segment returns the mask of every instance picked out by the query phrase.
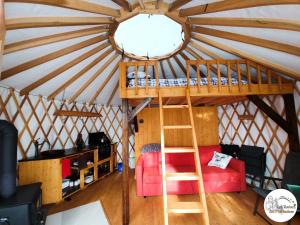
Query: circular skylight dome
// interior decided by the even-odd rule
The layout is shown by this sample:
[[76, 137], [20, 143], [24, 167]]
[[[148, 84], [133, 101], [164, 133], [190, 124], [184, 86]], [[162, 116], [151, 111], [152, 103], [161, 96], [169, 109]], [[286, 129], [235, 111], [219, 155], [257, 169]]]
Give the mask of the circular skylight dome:
[[140, 14], [136, 16], [121, 23], [117, 29], [115, 33], [114, 39], [119, 48], [124, 50], [127, 53], [140, 57], [147, 57], [152, 58], [156, 57], [160, 58], [171, 54], [177, 50], [182, 46], [184, 37], [184, 33], [182, 31], [182, 26], [176, 22], [169, 18], [163, 15], [158, 15]]

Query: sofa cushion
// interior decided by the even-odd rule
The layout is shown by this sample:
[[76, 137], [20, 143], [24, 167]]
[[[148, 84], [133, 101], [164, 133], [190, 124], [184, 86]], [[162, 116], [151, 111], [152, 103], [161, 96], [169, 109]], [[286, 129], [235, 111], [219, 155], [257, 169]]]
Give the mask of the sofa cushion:
[[144, 167], [155, 167], [159, 165], [159, 155], [161, 155], [160, 153], [154, 152], [151, 152], [143, 154], [143, 159]]
[[214, 151], [219, 152], [221, 152], [221, 149], [219, 145], [214, 145], [212, 146], [202, 146], [198, 148], [200, 157], [200, 162], [202, 166], [206, 166], [208, 163], [212, 158], [214, 154]]
[[159, 167], [148, 167], [144, 169], [144, 173], [143, 178], [145, 183], [152, 184], [158, 184], [162, 182], [162, 179]]
[[230, 168], [223, 169], [216, 167], [203, 166], [202, 169], [203, 178], [204, 182], [207, 181], [225, 181], [223, 180], [230, 181], [235, 181], [240, 180], [240, 173]]
[[195, 167], [193, 166], [177, 166], [175, 165], [170, 164], [166, 165], [166, 171], [169, 172], [193, 172], [195, 171]]

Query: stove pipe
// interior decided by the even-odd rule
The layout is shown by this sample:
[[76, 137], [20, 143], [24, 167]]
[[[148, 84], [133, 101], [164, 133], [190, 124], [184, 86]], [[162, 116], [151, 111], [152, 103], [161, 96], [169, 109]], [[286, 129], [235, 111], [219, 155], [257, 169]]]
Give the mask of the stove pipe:
[[18, 131], [13, 124], [9, 123], [9, 122], [4, 120], [0, 120], [0, 197], [4, 198], [8, 198], [14, 194], [16, 190], [16, 173], [17, 153], [17, 147]]

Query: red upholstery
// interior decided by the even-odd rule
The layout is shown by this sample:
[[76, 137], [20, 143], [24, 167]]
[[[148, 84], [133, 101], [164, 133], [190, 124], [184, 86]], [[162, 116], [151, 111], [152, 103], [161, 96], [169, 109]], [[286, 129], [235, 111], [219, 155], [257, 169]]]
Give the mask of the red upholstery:
[[[245, 168], [244, 162], [239, 160], [233, 159], [230, 162], [228, 166], [225, 170], [215, 167], [211, 167], [207, 166], [208, 163], [212, 158], [215, 151], [221, 152], [220, 146], [216, 145], [214, 146], [199, 147], [199, 152], [202, 171], [205, 191], [208, 192], [235, 192], [246, 191]], [[138, 159], [136, 167], [136, 174], [137, 196], [153, 196], [162, 195], [161, 160], [161, 154], [156, 152], [151, 153], [146, 153]], [[166, 154], [166, 168], [167, 172], [191, 172], [195, 171], [193, 154], [185, 153], [187, 154]], [[169, 194], [194, 194], [198, 192], [197, 181], [172, 181], [167, 183], [167, 189]]]

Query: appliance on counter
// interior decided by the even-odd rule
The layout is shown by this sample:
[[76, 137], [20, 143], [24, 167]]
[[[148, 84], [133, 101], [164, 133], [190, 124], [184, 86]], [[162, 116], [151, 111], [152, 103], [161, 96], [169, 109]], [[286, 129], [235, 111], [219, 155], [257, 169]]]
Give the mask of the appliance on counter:
[[42, 194], [41, 187], [41, 183], [37, 183], [16, 187], [16, 174], [17, 150], [18, 132], [14, 125], [4, 120], [0, 120], [0, 224], [19, 225], [40, 225], [45, 224], [47, 212], [41, 206], [42, 203], [41, 198]]
[[111, 143], [110, 139], [106, 136], [104, 132], [96, 132], [94, 133], [89, 133], [89, 146], [92, 147], [97, 147], [98, 149], [99, 160], [107, 158], [111, 156]]

